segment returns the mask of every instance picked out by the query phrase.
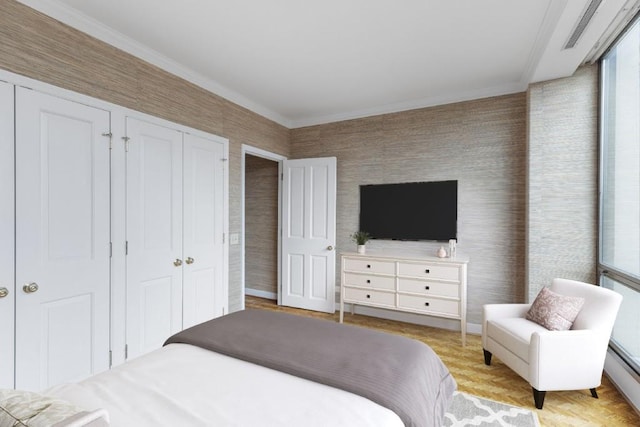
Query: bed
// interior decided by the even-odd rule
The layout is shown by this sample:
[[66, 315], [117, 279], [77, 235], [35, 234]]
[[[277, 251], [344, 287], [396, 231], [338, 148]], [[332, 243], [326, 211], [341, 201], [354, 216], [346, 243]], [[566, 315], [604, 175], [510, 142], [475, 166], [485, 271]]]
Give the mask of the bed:
[[171, 337], [161, 349], [132, 360], [109, 371], [76, 383], [63, 385], [47, 390], [46, 394], [90, 410], [106, 410], [111, 426], [323, 426], [440, 426], [456, 386], [446, 367], [429, 347], [415, 340], [358, 327], [317, 319], [261, 310], [244, 310], [195, 326]]

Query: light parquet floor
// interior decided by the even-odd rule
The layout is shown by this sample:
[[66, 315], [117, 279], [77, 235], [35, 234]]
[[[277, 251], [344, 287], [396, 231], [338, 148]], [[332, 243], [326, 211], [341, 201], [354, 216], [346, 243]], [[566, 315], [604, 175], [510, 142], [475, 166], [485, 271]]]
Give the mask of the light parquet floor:
[[[425, 342], [439, 355], [450, 371], [457, 382], [459, 390], [490, 399], [531, 409], [537, 413], [542, 426], [640, 426], [640, 417], [612, 384], [606, 376], [597, 390], [600, 399], [593, 399], [588, 390], [576, 391], [548, 392], [546, 396], [543, 410], [537, 410], [534, 405], [530, 385], [494, 357], [491, 366], [484, 366], [480, 336], [468, 335], [466, 347], [462, 347], [459, 332], [440, 329], [360, 315], [345, 314], [345, 323], [366, 327], [392, 333], [399, 334]], [[279, 306], [272, 300], [246, 296], [246, 307], [288, 312], [295, 314], [338, 321], [338, 313], [333, 315]]]

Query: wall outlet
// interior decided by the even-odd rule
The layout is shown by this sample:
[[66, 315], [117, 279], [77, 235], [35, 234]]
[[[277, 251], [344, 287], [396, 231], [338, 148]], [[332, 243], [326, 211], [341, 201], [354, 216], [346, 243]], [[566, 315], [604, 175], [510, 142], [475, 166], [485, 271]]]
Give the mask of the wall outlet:
[[239, 244], [239, 233], [231, 233], [230, 236], [230, 243], [231, 245], [235, 245]]

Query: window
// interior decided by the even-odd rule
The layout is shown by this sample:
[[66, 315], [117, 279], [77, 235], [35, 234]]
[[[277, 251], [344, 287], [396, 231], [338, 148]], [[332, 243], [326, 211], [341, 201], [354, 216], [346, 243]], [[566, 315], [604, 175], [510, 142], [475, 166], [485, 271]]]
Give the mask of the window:
[[601, 157], [600, 180], [601, 184], [600, 207], [600, 241], [599, 260], [600, 284], [623, 295], [623, 301], [612, 335], [612, 346], [635, 371], [640, 373], [640, 278], [640, 22], [636, 19], [604, 56], [601, 62]]

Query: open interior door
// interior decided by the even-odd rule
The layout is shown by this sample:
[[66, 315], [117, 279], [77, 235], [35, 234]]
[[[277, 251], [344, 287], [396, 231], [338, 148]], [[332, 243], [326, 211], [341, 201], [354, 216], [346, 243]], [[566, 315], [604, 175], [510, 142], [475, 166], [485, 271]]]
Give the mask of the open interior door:
[[335, 312], [335, 252], [336, 204], [336, 157], [323, 158], [288, 160], [283, 161], [282, 222], [282, 278], [281, 301], [283, 305], [331, 313]]

